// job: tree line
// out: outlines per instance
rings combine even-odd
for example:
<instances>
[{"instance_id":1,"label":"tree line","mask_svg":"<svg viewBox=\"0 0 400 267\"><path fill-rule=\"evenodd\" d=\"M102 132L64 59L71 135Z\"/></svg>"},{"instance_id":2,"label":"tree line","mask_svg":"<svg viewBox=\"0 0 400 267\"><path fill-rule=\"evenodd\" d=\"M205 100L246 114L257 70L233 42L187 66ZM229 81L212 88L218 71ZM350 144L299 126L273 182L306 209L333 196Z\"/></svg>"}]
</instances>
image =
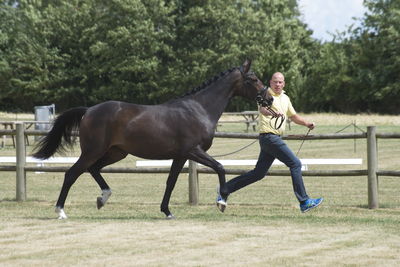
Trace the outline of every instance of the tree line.
<instances>
[{"instance_id":1,"label":"tree line","mask_svg":"<svg viewBox=\"0 0 400 267\"><path fill-rule=\"evenodd\" d=\"M208 0L2 0L0 6L0 110L13 111L32 111L34 106L55 103L58 111L75 106L89 106L111 99L143 104L158 104L172 98L180 96L221 72L241 64L247 57L253 60L252 70L267 84L273 72L279 71L285 73L287 94L291 97L297 110L305 112L336 112L353 113L360 112L399 113L398 102L400 94L400 0L363 0L368 11L361 20L361 27L351 27L343 33L335 33L331 42L322 42L311 38L312 32L302 20L296 0L244 0L238 1ZM236 98L227 109L234 111L255 109L255 103Z\"/></svg>"}]
</instances>

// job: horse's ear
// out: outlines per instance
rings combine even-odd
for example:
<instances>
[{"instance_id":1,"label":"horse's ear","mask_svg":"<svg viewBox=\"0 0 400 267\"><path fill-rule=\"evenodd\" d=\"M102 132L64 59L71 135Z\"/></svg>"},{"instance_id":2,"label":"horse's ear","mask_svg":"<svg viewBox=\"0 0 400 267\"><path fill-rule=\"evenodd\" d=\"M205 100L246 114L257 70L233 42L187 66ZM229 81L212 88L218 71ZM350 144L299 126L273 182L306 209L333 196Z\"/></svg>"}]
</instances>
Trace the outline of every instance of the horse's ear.
<instances>
[{"instance_id":1,"label":"horse's ear","mask_svg":"<svg viewBox=\"0 0 400 267\"><path fill-rule=\"evenodd\" d=\"M251 65L251 60L249 59L245 59L247 60L243 63L242 67L243 71L243 73L247 73L250 69Z\"/></svg>"}]
</instances>

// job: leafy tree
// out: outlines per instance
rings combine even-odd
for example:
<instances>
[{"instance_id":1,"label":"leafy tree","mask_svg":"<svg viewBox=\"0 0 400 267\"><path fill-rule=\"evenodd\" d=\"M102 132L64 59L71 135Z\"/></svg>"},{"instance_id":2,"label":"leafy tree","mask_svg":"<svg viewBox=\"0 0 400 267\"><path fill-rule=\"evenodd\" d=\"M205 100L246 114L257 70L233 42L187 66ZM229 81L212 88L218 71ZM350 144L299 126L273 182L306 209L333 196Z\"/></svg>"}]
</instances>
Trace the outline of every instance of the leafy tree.
<instances>
[{"instance_id":1,"label":"leafy tree","mask_svg":"<svg viewBox=\"0 0 400 267\"><path fill-rule=\"evenodd\" d=\"M354 56L354 40L343 40L340 42L330 42L322 45L314 51L316 58L310 69L310 73L307 77L307 82L308 87L305 90L306 93L302 99L305 104L305 111L310 112L314 111L327 112L337 112L352 113L360 111L361 101L359 92L360 83L357 74L357 67L352 60L352 56Z\"/></svg>"},{"instance_id":2,"label":"leafy tree","mask_svg":"<svg viewBox=\"0 0 400 267\"><path fill-rule=\"evenodd\" d=\"M366 14L364 24L365 30L361 32L358 42L357 52L358 53L354 59L355 63L360 66L359 73L360 81L364 86L364 90L360 89L360 97L362 101L368 103L364 108L369 110L387 113L399 113L398 100L400 96L400 30L400 1L396 0L366 0L365 3L370 12Z\"/></svg>"},{"instance_id":3,"label":"leafy tree","mask_svg":"<svg viewBox=\"0 0 400 267\"><path fill-rule=\"evenodd\" d=\"M13 108L7 103L11 101L7 97L9 86L9 81L12 76L12 69L7 60L7 56L10 52L13 46L12 41L14 32L13 28L15 20L15 14L14 9L10 6L6 5L0 8L0 63L0 94L3 98L0 98L0 106L7 108Z\"/></svg>"},{"instance_id":4,"label":"leafy tree","mask_svg":"<svg viewBox=\"0 0 400 267\"><path fill-rule=\"evenodd\" d=\"M91 105L108 99L127 100L143 103L149 102L158 88L158 72L162 65L163 55L168 55L170 50L167 41L172 37L169 28L171 19L167 16L170 10L160 1L146 1L147 6L138 0L130 0L96 1L92 0L82 1L77 0L69 1L20 1L15 11L18 15L14 27L19 33L15 40L15 44L7 59L13 72L7 91L17 104L23 101L25 105L42 104L46 102L56 102L62 109L74 105Z\"/></svg>"},{"instance_id":5,"label":"leafy tree","mask_svg":"<svg viewBox=\"0 0 400 267\"><path fill-rule=\"evenodd\" d=\"M247 57L254 59L253 69L259 77L267 82L274 72L281 71L286 73L289 93L296 99L303 81L302 73L311 59L309 49L314 44L310 37L311 33L305 29L305 25L300 20L296 1L289 0L281 1L264 0L254 1L231 1L215 0L213 1L177 1L177 23L177 54L179 58L180 72L184 74L180 81L186 86L198 84L203 80L217 72L239 64ZM230 109L254 109L254 103L245 103L240 99L235 99Z\"/></svg>"},{"instance_id":6,"label":"leafy tree","mask_svg":"<svg viewBox=\"0 0 400 267\"><path fill-rule=\"evenodd\" d=\"M33 105L55 103L59 110L78 105L91 105L110 99L146 104L160 103L172 97L180 95L220 72L242 63L246 57L254 60L253 69L266 82L275 70L286 73L289 94L296 100L303 94L304 74L309 72L310 52L315 44L310 37L310 33L299 19L296 0L277 1L273 0L215 1L151 0L146 1L134 0L22 0L1 2L2 10L12 21L0 20L1 29L9 27L9 33L0 33L2 60L0 64L2 91L1 99L4 103L11 99L12 105L17 105L26 110L31 110ZM236 100L230 109L254 109L254 104Z\"/></svg>"},{"instance_id":7,"label":"leafy tree","mask_svg":"<svg viewBox=\"0 0 400 267\"><path fill-rule=\"evenodd\" d=\"M346 32L336 35L332 42L323 44L315 51L315 58L306 82L309 87L304 89L306 93L302 101L307 111L330 111L351 113L362 112L398 113L397 100L400 95L400 48L398 44L400 40L400 2L396 0L366 0L365 4L369 9L362 21L362 26L354 29L350 27Z\"/></svg>"},{"instance_id":8,"label":"leafy tree","mask_svg":"<svg viewBox=\"0 0 400 267\"><path fill-rule=\"evenodd\" d=\"M1 48L2 58L5 75L2 75L2 82L1 92L2 102L8 105L16 105L24 109L23 104L32 107L34 99L40 97L34 89L46 87L48 71L45 61L47 57L51 56L51 52L41 45L41 32L36 23L40 18L39 12L28 5L25 12L21 12L17 7L17 3L13 3L9 5L12 1L1 8L3 13L1 24L6 37L4 44Z\"/></svg>"}]
</instances>

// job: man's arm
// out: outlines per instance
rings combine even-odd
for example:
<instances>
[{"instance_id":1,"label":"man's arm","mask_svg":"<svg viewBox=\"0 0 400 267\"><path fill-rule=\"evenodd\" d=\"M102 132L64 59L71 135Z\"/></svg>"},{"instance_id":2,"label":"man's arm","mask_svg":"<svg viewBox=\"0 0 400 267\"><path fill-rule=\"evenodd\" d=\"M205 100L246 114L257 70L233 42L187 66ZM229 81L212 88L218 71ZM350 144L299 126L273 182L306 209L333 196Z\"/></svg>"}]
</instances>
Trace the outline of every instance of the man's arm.
<instances>
[{"instance_id":1,"label":"man's arm","mask_svg":"<svg viewBox=\"0 0 400 267\"><path fill-rule=\"evenodd\" d=\"M274 114L267 108L265 107L261 107L260 105L259 109L262 114L266 116L273 116L274 118ZM279 112L275 111L277 117L278 115L278 117L281 116L283 115Z\"/></svg>"},{"instance_id":2,"label":"man's arm","mask_svg":"<svg viewBox=\"0 0 400 267\"><path fill-rule=\"evenodd\" d=\"M263 115L268 116L272 116L272 113L265 107L259 106L259 110Z\"/></svg>"},{"instance_id":3,"label":"man's arm","mask_svg":"<svg viewBox=\"0 0 400 267\"><path fill-rule=\"evenodd\" d=\"M299 115L297 114L294 115L289 118L294 122L294 123L308 127L310 130L314 129L315 125L315 123L313 122L309 122L307 121Z\"/></svg>"}]
</instances>

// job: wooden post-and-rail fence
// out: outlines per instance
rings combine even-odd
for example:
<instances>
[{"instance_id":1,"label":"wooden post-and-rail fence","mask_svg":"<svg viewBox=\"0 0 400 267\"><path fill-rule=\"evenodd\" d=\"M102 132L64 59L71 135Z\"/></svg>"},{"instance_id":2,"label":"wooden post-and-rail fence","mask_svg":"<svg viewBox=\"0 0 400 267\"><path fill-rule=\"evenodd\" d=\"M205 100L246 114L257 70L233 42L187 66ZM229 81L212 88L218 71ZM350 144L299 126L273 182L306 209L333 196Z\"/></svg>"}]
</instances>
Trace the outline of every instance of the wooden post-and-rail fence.
<instances>
[{"instance_id":1,"label":"wooden post-and-rail fence","mask_svg":"<svg viewBox=\"0 0 400 267\"><path fill-rule=\"evenodd\" d=\"M337 139L356 139L367 138L367 169L351 170L309 170L303 171L303 176L368 176L368 208L375 209L379 207L378 196L378 176L393 176L400 177L400 171L383 171L378 169L377 150L377 138L400 138L400 133L376 133L376 126L367 126L367 133L341 134L326 134L302 136L296 135L289 135L283 136L283 139L290 140L301 140L305 139L310 140ZM15 122L15 129L7 130L0 130L0 135L16 135L16 164L6 166L0 165L0 171L16 171L16 201L25 201L27 196L26 187L26 171L54 172L65 172L70 168L66 166L26 166L26 154L25 137L29 135L44 135L48 131L38 130L26 130L23 122ZM199 167L197 163L189 161L189 166L181 171L184 173L189 173L189 201L193 206L198 204L199 189L198 176L199 173L215 173L209 168L203 167ZM135 168L107 167L102 169L102 173L169 173L169 167L153 168ZM225 138L237 138L254 139L258 138L258 134L254 133L232 133L216 132L214 137ZM268 176L290 176L290 170L272 170L268 172ZM244 169L226 169L226 174L231 174L238 175L249 171Z\"/></svg>"}]
</instances>

